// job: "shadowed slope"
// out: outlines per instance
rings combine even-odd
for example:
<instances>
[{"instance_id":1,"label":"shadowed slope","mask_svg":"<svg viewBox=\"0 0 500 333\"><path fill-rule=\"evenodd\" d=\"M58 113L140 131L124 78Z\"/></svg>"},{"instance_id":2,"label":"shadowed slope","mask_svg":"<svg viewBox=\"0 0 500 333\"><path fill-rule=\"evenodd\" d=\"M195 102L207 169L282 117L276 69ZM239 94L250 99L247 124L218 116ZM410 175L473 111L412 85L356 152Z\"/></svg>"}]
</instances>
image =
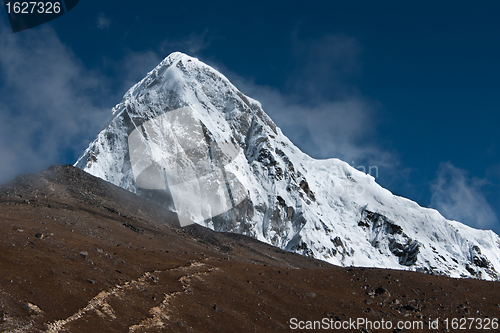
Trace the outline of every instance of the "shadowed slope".
<instances>
[{"instance_id":1,"label":"shadowed slope","mask_svg":"<svg viewBox=\"0 0 500 333\"><path fill-rule=\"evenodd\" d=\"M292 316L301 320L346 320L360 318L375 320L422 320L427 324L429 318L488 317L493 318L499 314L500 285L496 282L451 279L446 277L392 270L336 267L314 259L284 251L243 235L218 233L197 225L180 228L170 222L176 220L173 214L135 195L70 166L55 166L39 174L22 176L0 187L0 332L216 332L253 331L260 332L289 331Z\"/></svg>"}]
</instances>

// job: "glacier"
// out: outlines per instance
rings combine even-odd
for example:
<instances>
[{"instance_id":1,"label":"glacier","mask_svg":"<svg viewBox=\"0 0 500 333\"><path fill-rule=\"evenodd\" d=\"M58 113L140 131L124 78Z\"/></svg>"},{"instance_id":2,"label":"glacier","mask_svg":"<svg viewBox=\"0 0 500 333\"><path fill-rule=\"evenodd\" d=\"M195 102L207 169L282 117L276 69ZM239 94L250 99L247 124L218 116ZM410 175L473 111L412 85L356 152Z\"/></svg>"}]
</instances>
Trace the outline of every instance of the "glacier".
<instances>
[{"instance_id":1,"label":"glacier","mask_svg":"<svg viewBox=\"0 0 500 333\"><path fill-rule=\"evenodd\" d=\"M177 213L186 226L189 220L214 230L244 234L286 250L323 260L336 265L402 269L461 278L475 278L498 281L500 265L500 238L494 232L474 229L459 222L445 219L438 211L422 207L410 200L393 194L376 183L374 178L335 158L320 160L312 158L297 148L263 110L259 102L243 94L222 74L195 58L176 51L166 58L143 79L127 91L120 103L116 105L98 135L74 165L89 173L153 201ZM196 136L180 125L176 127L174 113L184 109L196 121L194 126L203 130L203 136ZM174 147L194 146L191 155ZM212 146L209 159L197 153ZM158 175L152 180L140 176L144 170L150 170L149 175ZM188 182L201 171L201 178L193 184ZM195 203L204 201L202 208L194 212ZM190 187L175 188L175 184L189 184ZM189 169L194 157L197 167ZM217 165L221 172L210 172ZM175 138L168 133L178 133Z\"/></svg>"}]
</instances>

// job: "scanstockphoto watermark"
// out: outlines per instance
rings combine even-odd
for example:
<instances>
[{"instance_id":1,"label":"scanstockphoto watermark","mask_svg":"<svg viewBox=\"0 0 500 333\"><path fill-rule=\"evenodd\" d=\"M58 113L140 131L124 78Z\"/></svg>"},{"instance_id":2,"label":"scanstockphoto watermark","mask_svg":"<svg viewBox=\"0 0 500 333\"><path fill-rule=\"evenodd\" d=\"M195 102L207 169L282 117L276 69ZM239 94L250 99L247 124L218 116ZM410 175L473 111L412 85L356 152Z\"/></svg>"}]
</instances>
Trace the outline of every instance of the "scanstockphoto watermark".
<instances>
[{"instance_id":1,"label":"scanstockphoto watermark","mask_svg":"<svg viewBox=\"0 0 500 333\"><path fill-rule=\"evenodd\" d=\"M365 194L366 188L365 186L367 181L366 179L360 179L355 176L350 172L346 172L346 175L348 182L339 182L332 184L333 186L327 188L328 194L335 196L341 196L345 194L353 194L357 196L361 196ZM362 165L355 166L354 160L350 166L374 178L379 178L379 170L378 166L370 166L366 167Z\"/></svg>"},{"instance_id":2,"label":"scanstockphoto watermark","mask_svg":"<svg viewBox=\"0 0 500 333\"><path fill-rule=\"evenodd\" d=\"M392 321L383 319L377 320L370 320L366 318L361 318L341 320L330 318L325 318L315 321L308 320L306 321L295 318L291 318L289 322L290 329L295 330L331 330L335 331L358 330L364 329L369 330L419 330L421 331L425 329L434 330L441 328L448 330L460 331L467 330L475 330L496 331L499 327L498 318L466 318L441 318L431 319L427 321L419 320Z\"/></svg>"},{"instance_id":3,"label":"scanstockphoto watermark","mask_svg":"<svg viewBox=\"0 0 500 333\"><path fill-rule=\"evenodd\" d=\"M352 160L351 166L360 171L366 174L370 175L375 178L378 178L379 176L379 170L378 166L372 166L370 165L367 167L363 165L361 165L355 166L355 162L353 161Z\"/></svg>"},{"instance_id":4,"label":"scanstockphoto watermark","mask_svg":"<svg viewBox=\"0 0 500 333\"><path fill-rule=\"evenodd\" d=\"M433 327L429 322L427 325L422 321L399 321L395 323L389 320L384 320L384 319L373 321L366 318L357 318L355 319L351 318L344 320L338 320L331 318L323 318L322 320L314 321L309 320L307 321L300 320L296 318L291 318L289 322L289 327L293 330L332 330L336 331L357 330L365 329L370 330L391 330L396 329L403 330L401 329L410 330L422 330L428 327Z\"/></svg>"}]
</instances>

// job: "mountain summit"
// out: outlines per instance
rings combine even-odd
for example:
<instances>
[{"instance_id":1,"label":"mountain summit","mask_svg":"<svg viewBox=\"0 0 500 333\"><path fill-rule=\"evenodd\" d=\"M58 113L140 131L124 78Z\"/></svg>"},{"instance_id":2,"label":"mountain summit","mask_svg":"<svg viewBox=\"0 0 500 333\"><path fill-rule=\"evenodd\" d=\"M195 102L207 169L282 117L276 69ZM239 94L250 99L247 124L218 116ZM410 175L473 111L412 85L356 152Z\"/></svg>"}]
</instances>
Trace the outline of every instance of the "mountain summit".
<instances>
[{"instance_id":1,"label":"mountain summit","mask_svg":"<svg viewBox=\"0 0 500 333\"><path fill-rule=\"evenodd\" d=\"M337 159L317 160L300 151L281 131L263 110L260 103L244 95L220 73L196 59L181 53L173 53L126 93L122 101L112 109L111 116L95 139L74 165L89 173L158 203L176 213L181 225L197 223L215 230L244 234L286 250L317 258L338 265L404 269L451 276L499 280L500 258L500 238L494 232L473 229L458 222L447 220L435 210L420 207L415 202L394 195L377 184L374 178Z\"/></svg>"}]
</instances>

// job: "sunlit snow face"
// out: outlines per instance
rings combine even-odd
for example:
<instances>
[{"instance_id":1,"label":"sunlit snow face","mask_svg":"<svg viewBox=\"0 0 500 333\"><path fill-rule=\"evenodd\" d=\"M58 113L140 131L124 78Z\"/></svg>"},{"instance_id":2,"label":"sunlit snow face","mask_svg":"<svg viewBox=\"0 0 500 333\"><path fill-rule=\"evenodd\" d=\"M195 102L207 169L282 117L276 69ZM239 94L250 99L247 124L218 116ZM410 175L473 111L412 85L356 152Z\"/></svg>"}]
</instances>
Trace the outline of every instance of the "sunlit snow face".
<instances>
[{"instance_id":1,"label":"sunlit snow face","mask_svg":"<svg viewBox=\"0 0 500 333\"><path fill-rule=\"evenodd\" d=\"M184 107L163 114L140 125L130 133L128 140L130 157L134 179L137 185L144 189L169 191L172 197L179 220L181 226L202 222L229 210L246 198L248 192L236 174L230 171L232 162L241 153L239 148L230 142L223 142L217 143L210 140L194 110L189 107Z\"/></svg>"}]
</instances>

